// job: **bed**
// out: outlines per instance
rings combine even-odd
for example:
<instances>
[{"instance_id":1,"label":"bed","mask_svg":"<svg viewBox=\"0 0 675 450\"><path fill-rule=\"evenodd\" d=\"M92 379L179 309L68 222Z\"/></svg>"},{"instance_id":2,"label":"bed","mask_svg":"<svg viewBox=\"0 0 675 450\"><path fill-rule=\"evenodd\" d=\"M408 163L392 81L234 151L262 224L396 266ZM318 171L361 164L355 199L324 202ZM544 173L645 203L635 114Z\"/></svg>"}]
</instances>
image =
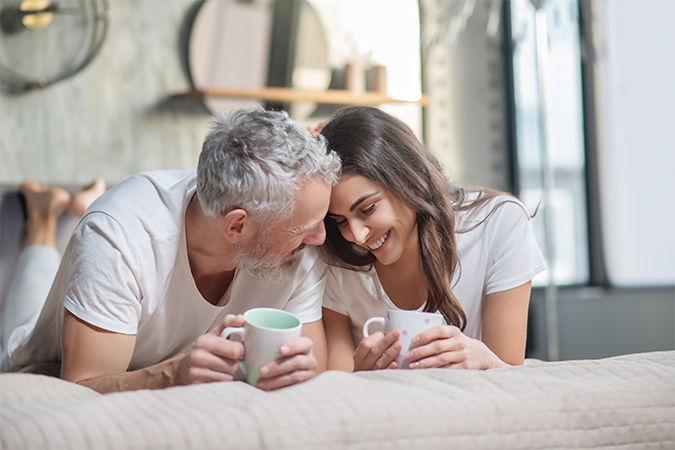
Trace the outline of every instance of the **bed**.
<instances>
[{"instance_id":1,"label":"bed","mask_svg":"<svg viewBox=\"0 0 675 450\"><path fill-rule=\"evenodd\" d=\"M529 448L675 448L675 351L635 354L604 359L555 362L527 361L525 366L485 371L458 371L434 369L419 371L382 371L352 374L330 371L299 385L268 393L241 382L217 383L101 395L87 388L45 375L22 373L0 374L0 446L4 449L112 449L149 448L181 449L236 448L321 449L344 448Z\"/></svg>"}]
</instances>

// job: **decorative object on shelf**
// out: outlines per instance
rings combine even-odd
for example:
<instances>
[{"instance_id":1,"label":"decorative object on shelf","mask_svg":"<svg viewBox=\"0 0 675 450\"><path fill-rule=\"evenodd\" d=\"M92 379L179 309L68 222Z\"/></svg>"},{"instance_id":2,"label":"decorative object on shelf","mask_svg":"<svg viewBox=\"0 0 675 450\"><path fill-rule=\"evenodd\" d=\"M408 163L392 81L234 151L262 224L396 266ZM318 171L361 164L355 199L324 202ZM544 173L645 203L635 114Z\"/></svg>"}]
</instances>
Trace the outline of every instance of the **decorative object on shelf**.
<instances>
[{"instance_id":1,"label":"decorative object on shelf","mask_svg":"<svg viewBox=\"0 0 675 450\"><path fill-rule=\"evenodd\" d=\"M354 1L347 5L340 0L258 0L225 2L216 0L204 0L187 14L189 34L182 39L183 58L193 90L174 94L171 99L196 99L206 106L207 110L227 110L253 103L263 103L267 108L286 109L296 121L313 123L326 118L336 109L344 105L378 105L394 103L426 104L426 97L414 86L419 80L401 78L400 68L391 72L386 64L371 58L373 54L383 56L392 53L386 45L374 46L367 37L372 24L364 23L366 29L356 34L352 29L352 15L360 13L360 7ZM408 89L395 89L395 95L390 92L391 80L398 81L398 85L405 84ZM346 40L353 44L348 51L337 45ZM362 49L353 42L359 35L366 45Z\"/></svg>"},{"instance_id":2,"label":"decorative object on shelf","mask_svg":"<svg viewBox=\"0 0 675 450\"><path fill-rule=\"evenodd\" d=\"M0 86L4 92L18 93L46 87L74 75L86 67L98 53L106 36L110 14L107 0L61 0L53 3L48 0L25 0L15 3L3 2L0 11Z\"/></svg>"},{"instance_id":3,"label":"decorative object on shelf","mask_svg":"<svg viewBox=\"0 0 675 450\"><path fill-rule=\"evenodd\" d=\"M268 93L268 89L295 89L321 92L329 86L331 72L327 58L328 43L324 28L314 8L305 0L260 0L224 2L216 0L205 0L199 5L197 11L189 14L191 22L187 45L184 46L184 56L193 91L176 97L199 98L209 110L226 110L261 101L266 102L268 107L278 109L289 105L279 94L251 96L245 93ZM295 117L310 115L313 107L290 106ZM228 91L235 95L222 95Z\"/></svg>"}]
</instances>

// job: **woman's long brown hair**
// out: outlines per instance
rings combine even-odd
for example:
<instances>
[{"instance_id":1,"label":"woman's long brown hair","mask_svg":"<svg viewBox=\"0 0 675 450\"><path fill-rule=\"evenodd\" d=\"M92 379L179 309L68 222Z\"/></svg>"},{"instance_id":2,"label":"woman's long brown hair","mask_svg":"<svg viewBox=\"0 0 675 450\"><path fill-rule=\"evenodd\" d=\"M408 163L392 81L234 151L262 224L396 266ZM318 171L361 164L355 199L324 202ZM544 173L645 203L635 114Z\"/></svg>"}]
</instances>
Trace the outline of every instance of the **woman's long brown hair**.
<instances>
[{"instance_id":1,"label":"woman's long brown hair","mask_svg":"<svg viewBox=\"0 0 675 450\"><path fill-rule=\"evenodd\" d=\"M480 190L476 199L467 204L466 195L469 191L450 184L438 161L419 141L411 129L402 121L376 108L359 106L341 108L331 118L320 133L326 138L329 147L341 157L343 174L356 174L381 184L416 213L419 247L419 262L427 293L427 299L424 310L428 312L440 311L447 323L457 326L463 330L466 326L466 315L452 291L453 274L459 267L459 258L454 234L469 230L456 230L455 211L474 209L503 192L489 190ZM355 270L369 270L376 259L367 249L352 243L343 238L334 220L327 217L324 221L327 232L326 240L321 250L328 263Z\"/></svg>"}]
</instances>

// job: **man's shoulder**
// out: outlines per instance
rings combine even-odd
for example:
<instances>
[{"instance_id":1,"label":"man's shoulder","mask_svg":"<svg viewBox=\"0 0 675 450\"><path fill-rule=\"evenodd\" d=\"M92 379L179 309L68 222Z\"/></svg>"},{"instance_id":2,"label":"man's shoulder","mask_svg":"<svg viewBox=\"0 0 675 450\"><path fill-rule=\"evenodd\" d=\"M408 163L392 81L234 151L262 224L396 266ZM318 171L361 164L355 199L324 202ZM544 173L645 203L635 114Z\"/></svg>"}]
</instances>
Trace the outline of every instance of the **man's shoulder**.
<instances>
[{"instance_id":1,"label":"man's shoulder","mask_svg":"<svg viewBox=\"0 0 675 450\"><path fill-rule=\"evenodd\" d=\"M118 200L123 196L125 201L142 199L145 196L184 190L196 183L196 173L193 171L182 171L164 170L139 173L128 178L115 185L105 194L98 199L91 207L95 207L103 203Z\"/></svg>"},{"instance_id":2,"label":"man's shoulder","mask_svg":"<svg viewBox=\"0 0 675 450\"><path fill-rule=\"evenodd\" d=\"M143 236L149 235L160 236L177 232L181 229L183 220L182 215L187 198L195 188L196 182L195 173L190 171L157 171L137 174L117 184L93 203L87 211L80 224L95 223L102 223L106 222L120 227L131 237L139 234Z\"/></svg>"}]
</instances>

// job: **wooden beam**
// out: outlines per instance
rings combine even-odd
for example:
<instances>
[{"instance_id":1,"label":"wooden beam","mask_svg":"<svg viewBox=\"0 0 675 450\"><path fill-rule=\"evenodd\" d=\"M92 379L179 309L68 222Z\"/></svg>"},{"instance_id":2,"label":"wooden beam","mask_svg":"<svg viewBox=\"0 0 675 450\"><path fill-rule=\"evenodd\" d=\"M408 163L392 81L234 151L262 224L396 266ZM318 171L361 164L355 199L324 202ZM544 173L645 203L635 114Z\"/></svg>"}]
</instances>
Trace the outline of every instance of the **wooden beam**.
<instances>
[{"instance_id":1,"label":"wooden beam","mask_svg":"<svg viewBox=\"0 0 675 450\"><path fill-rule=\"evenodd\" d=\"M423 105L427 105L427 97L423 94L419 99L400 99L375 92L365 92L359 95L347 90L306 91L288 88L237 89L239 88L207 88L202 90L196 90L173 96L177 98L185 97L196 98L212 97L233 98L242 98L285 103L302 102L310 102L330 104L361 105L376 105L388 103L417 103Z\"/></svg>"}]
</instances>

